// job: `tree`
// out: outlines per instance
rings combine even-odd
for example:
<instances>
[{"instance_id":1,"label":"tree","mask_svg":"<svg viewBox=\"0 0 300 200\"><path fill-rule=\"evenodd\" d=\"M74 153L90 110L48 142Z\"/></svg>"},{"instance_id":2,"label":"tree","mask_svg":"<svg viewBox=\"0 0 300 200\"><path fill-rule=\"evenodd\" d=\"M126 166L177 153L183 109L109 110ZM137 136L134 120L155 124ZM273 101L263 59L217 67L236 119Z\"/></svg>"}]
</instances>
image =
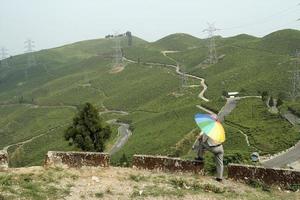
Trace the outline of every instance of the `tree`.
<instances>
[{"instance_id":1,"label":"tree","mask_svg":"<svg viewBox=\"0 0 300 200\"><path fill-rule=\"evenodd\" d=\"M263 91L261 97L262 95L262 100L265 101L267 100L269 93L267 91Z\"/></svg>"},{"instance_id":2,"label":"tree","mask_svg":"<svg viewBox=\"0 0 300 200\"><path fill-rule=\"evenodd\" d=\"M100 118L96 109L93 105L89 103L85 103L80 110L77 115L73 118L73 122L71 126L66 129L65 134L65 139L69 141L73 145L78 147L84 151L92 151L103 152L104 148L105 141L109 140L111 133L111 129L109 125L104 126L102 121Z\"/></svg>"},{"instance_id":3,"label":"tree","mask_svg":"<svg viewBox=\"0 0 300 200\"><path fill-rule=\"evenodd\" d=\"M129 164L128 159L125 153L123 153L122 156L119 161L120 166L125 167L129 167Z\"/></svg>"},{"instance_id":4,"label":"tree","mask_svg":"<svg viewBox=\"0 0 300 200\"><path fill-rule=\"evenodd\" d=\"M226 97L230 97L228 95L228 92L226 91L222 91L222 96Z\"/></svg>"},{"instance_id":5,"label":"tree","mask_svg":"<svg viewBox=\"0 0 300 200\"><path fill-rule=\"evenodd\" d=\"M243 88L241 88L240 91L240 93L244 94L245 92L246 94L246 90Z\"/></svg>"},{"instance_id":6,"label":"tree","mask_svg":"<svg viewBox=\"0 0 300 200\"><path fill-rule=\"evenodd\" d=\"M282 92L279 92L278 95L278 99L279 99L283 100L287 98L287 97L286 93Z\"/></svg>"},{"instance_id":7,"label":"tree","mask_svg":"<svg viewBox=\"0 0 300 200\"><path fill-rule=\"evenodd\" d=\"M272 95L269 100L269 106L272 107L274 106L274 101Z\"/></svg>"},{"instance_id":8,"label":"tree","mask_svg":"<svg viewBox=\"0 0 300 200\"><path fill-rule=\"evenodd\" d=\"M283 100L282 102L281 98L278 98L277 103L277 107L281 107L279 106L283 105Z\"/></svg>"}]
</instances>

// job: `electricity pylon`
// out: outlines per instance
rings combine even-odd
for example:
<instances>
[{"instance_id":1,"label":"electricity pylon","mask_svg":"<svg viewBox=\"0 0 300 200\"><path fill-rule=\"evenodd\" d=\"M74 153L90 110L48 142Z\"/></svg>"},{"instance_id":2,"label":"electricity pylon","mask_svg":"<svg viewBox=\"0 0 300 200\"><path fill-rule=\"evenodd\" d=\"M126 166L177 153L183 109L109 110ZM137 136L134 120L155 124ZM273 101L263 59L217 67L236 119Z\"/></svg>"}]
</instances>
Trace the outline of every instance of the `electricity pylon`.
<instances>
[{"instance_id":1,"label":"electricity pylon","mask_svg":"<svg viewBox=\"0 0 300 200\"><path fill-rule=\"evenodd\" d=\"M8 55L7 51L9 51L4 47L2 47L1 50L1 67L4 68L8 68L9 66L7 59L6 59Z\"/></svg>"},{"instance_id":2,"label":"electricity pylon","mask_svg":"<svg viewBox=\"0 0 300 200\"><path fill-rule=\"evenodd\" d=\"M114 65L117 66L121 64L122 64L122 54L120 37L121 37L116 31L114 37L115 42L115 46L114 47L115 51L114 56Z\"/></svg>"},{"instance_id":3,"label":"electricity pylon","mask_svg":"<svg viewBox=\"0 0 300 200\"><path fill-rule=\"evenodd\" d=\"M183 88L187 86L188 77L186 75L186 71L185 66L181 66L180 68L182 73L181 76L181 87Z\"/></svg>"},{"instance_id":4,"label":"electricity pylon","mask_svg":"<svg viewBox=\"0 0 300 200\"><path fill-rule=\"evenodd\" d=\"M27 55L27 67L25 69L25 78L27 81L28 77L28 69L36 65L36 61L34 56L32 52L35 50L33 50L34 46L34 41L30 40L32 39L28 39L24 42L25 44L25 52Z\"/></svg>"},{"instance_id":5,"label":"electricity pylon","mask_svg":"<svg viewBox=\"0 0 300 200\"><path fill-rule=\"evenodd\" d=\"M214 35L215 37L215 32L221 29L217 29L214 25L215 24L212 24L208 23L208 28L203 30L203 32L207 32L208 33L209 45L208 43L209 53L209 63L212 64L216 64L218 61L217 53L216 48L215 38Z\"/></svg>"},{"instance_id":6,"label":"electricity pylon","mask_svg":"<svg viewBox=\"0 0 300 200\"><path fill-rule=\"evenodd\" d=\"M295 69L291 71L287 71L292 74L291 75L290 79L291 81L291 85L290 96L293 101L297 100L295 99L299 97L300 97L300 71L299 67L300 59L300 53L297 49L296 54L296 58Z\"/></svg>"}]
</instances>

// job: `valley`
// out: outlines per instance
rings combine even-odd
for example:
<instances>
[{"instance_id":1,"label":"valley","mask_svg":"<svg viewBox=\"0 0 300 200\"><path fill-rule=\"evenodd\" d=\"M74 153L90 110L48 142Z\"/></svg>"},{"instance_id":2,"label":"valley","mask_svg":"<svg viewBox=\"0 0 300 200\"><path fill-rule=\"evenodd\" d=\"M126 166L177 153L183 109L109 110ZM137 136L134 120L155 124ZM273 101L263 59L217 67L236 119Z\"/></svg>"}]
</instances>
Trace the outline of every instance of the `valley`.
<instances>
[{"instance_id":1,"label":"valley","mask_svg":"<svg viewBox=\"0 0 300 200\"><path fill-rule=\"evenodd\" d=\"M300 137L297 127L290 124L278 115L269 113L268 109L259 97L263 90L276 97L289 87L287 71L294 67L293 53L300 41L300 32L295 30L282 30L261 38L244 35L227 38L218 38L217 43L218 51L222 57L217 64L209 65L203 63L207 56L206 41L186 34L174 34L151 43L133 36L133 46L128 46L126 39L120 39L123 52L122 70L114 70L113 55L114 39L100 39L80 42L52 49L31 53L36 57L37 65L28 69L28 78L25 74L27 55L23 54L9 58L10 68L0 68L1 77L0 88L0 137L1 135L0 148L9 151L12 166L22 166L41 165L45 152L52 150L77 150L63 140L63 132L82 103L89 102L96 106L105 122L116 118L118 123L113 123L113 133L106 150L113 153L112 161L116 164L124 153L129 159L134 154L161 154L192 158L193 153L188 146L192 139L181 147L184 151L177 155L175 146L197 127L192 119L197 112L213 112L224 118L227 140L224 145L228 156L240 154L246 163L252 151L259 151L262 155L278 153L296 144ZM221 97L223 91L239 91L241 96L237 102L230 102ZM284 37L290 45L283 49L273 43ZM287 95L284 99L284 106L297 110L297 104L292 104ZM287 138L280 137L284 132L290 136ZM181 82L184 76L187 83ZM133 133L128 132L130 126Z\"/></svg>"}]
</instances>

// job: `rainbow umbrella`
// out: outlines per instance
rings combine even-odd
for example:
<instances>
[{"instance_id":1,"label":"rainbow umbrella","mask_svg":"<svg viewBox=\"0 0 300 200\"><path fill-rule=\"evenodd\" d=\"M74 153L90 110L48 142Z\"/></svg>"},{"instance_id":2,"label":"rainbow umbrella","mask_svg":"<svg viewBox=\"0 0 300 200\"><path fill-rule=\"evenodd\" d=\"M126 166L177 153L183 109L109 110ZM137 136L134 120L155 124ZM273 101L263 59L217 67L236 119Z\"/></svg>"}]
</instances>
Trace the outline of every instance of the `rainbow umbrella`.
<instances>
[{"instance_id":1,"label":"rainbow umbrella","mask_svg":"<svg viewBox=\"0 0 300 200\"><path fill-rule=\"evenodd\" d=\"M222 125L214 116L207 114L196 114L195 116L195 120L198 126L204 133L205 134L213 140L217 142L222 143L225 141L225 133L224 129Z\"/></svg>"}]
</instances>

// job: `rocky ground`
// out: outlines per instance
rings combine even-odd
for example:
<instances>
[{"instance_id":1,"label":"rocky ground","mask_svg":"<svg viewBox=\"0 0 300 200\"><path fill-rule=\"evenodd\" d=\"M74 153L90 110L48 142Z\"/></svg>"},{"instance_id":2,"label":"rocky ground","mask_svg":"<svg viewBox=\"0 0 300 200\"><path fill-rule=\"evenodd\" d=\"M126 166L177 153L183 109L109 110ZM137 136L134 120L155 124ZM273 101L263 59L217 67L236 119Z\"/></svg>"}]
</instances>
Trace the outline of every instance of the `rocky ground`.
<instances>
[{"instance_id":1,"label":"rocky ground","mask_svg":"<svg viewBox=\"0 0 300 200\"><path fill-rule=\"evenodd\" d=\"M65 199L69 200L80 199L170 199L231 199L300 199L300 192L282 191L274 187L270 188L253 182L249 185L236 182L229 180L225 180L221 183L214 181L212 177L189 174L180 174L157 172L153 172L128 168L115 168L117 167L104 168L63 169L59 168L45 169L41 167L30 167L30 168L8 169L10 170L0 172L0 199Z\"/></svg>"}]
</instances>

